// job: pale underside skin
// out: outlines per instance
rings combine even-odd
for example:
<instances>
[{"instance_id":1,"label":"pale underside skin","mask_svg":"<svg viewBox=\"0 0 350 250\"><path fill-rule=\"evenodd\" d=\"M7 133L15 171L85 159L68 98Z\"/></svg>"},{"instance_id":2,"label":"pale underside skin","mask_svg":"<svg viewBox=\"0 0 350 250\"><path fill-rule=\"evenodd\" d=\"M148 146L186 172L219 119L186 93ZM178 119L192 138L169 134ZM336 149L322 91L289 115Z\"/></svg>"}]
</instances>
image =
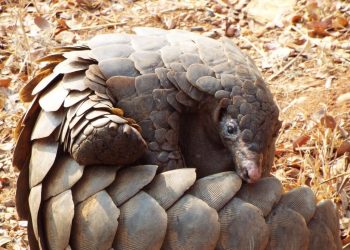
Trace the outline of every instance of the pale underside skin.
<instances>
[{"instance_id":1,"label":"pale underside skin","mask_svg":"<svg viewBox=\"0 0 350 250\"><path fill-rule=\"evenodd\" d=\"M277 108L270 93L252 61L226 39L218 41L182 31L138 28L135 35L112 34L96 36L85 46L66 47L60 52L40 60L50 62L20 93L22 100L33 102L17 128L19 136L13 159L14 166L21 170L17 188L17 207L20 217L29 220L28 232L31 249L271 249L341 249L336 211L331 201L322 201L317 206L314 193L304 186L283 194L281 183L275 177L268 177L273 158L274 140L280 125Z\"/></svg>"}]
</instances>

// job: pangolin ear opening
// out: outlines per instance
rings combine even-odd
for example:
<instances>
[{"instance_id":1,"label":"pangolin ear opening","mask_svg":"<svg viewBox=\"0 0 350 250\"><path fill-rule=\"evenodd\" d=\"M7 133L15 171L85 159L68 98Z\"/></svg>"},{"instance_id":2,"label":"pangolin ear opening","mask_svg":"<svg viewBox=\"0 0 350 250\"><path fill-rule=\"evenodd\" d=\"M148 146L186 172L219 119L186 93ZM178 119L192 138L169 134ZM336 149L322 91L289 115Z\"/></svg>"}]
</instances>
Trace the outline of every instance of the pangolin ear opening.
<instances>
[{"instance_id":1,"label":"pangolin ear opening","mask_svg":"<svg viewBox=\"0 0 350 250\"><path fill-rule=\"evenodd\" d=\"M230 104L230 100L228 98L224 98L220 100L219 101L217 105L214 110L213 115L213 119L215 123L219 123L221 121L222 117L227 110L228 105Z\"/></svg>"}]
</instances>

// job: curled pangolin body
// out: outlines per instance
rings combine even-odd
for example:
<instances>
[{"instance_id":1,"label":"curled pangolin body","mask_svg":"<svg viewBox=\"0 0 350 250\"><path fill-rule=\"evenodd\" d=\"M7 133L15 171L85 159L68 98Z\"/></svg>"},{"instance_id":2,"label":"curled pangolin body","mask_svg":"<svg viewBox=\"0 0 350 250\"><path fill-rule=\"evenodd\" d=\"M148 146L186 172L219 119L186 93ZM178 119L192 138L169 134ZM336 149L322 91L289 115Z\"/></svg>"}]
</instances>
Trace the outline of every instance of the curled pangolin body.
<instances>
[{"instance_id":1,"label":"curled pangolin body","mask_svg":"<svg viewBox=\"0 0 350 250\"><path fill-rule=\"evenodd\" d=\"M253 62L227 39L217 41L183 31L167 31L149 28L138 28L135 35L123 34L109 34L97 36L85 45L61 48L61 52L41 59L49 63L20 91L21 99L33 102L17 128L19 136L12 163L21 171L18 181L16 198L19 216L29 220L28 233L32 249L184 249L323 249L339 249L341 245L339 240L337 215L331 202L325 201L316 206L314 194L306 186L283 194L280 182L273 177L266 177L254 184L242 184L241 178L233 172L233 165L242 164L252 151L261 153L262 175L268 176L272 162L275 137L280 125L277 106ZM233 147L234 157L218 142L218 133L212 122L213 115L221 118L223 114L216 110L225 107L224 117L228 116L237 126L240 144ZM321 237L325 244L317 243Z\"/></svg>"}]
</instances>

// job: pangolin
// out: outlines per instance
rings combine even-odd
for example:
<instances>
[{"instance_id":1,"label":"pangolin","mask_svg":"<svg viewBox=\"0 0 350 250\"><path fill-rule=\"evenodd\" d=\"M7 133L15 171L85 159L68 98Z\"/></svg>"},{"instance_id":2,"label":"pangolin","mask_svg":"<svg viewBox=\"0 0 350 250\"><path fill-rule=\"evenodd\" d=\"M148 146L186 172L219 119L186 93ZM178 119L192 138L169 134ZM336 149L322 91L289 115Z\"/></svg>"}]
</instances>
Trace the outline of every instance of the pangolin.
<instances>
[{"instance_id":1,"label":"pangolin","mask_svg":"<svg viewBox=\"0 0 350 250\"><path fill-rule=\"evenodd\" d=\"M28 232L31 249L198 249L319 249L316 242L321 233L327 234L326 242L337 250L340 246L337 217L333 204L326 201L316 206L315 196L309 188L301 187L283 195L281 183L275 178L269 176L274 154L274 146L280 125L277 105L252 60L244 54L227 38L216 40L185 31L150 28L135 28L136 34L105 34L96 36L85 44L60 48L57 53L38 60L47 63L20 92L20 97L31 104L17 127L18 140L14 153L13 164L21 171L18 181L16 199L19 216L29 220Z\"/></svg>"}]
</instances>

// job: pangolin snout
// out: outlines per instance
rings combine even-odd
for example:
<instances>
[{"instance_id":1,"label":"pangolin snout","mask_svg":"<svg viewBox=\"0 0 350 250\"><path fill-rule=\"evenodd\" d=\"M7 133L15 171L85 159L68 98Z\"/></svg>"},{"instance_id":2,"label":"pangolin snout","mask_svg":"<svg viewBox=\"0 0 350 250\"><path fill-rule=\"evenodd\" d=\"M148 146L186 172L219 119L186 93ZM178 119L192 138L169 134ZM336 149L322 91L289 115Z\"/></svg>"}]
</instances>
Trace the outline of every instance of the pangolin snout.
<instances>
[{"instance_id":1,"label":"pangolin snout","mask_svg":"<svg viewBox=\"0 0 350 250\"><path fill-rule=\"evenodd\" d=\"M261 166L260 162L258 162L247 160L248 161L244 161L242 165L243 179L249 183L254 183L260 179L262 174Z\"/></svg>"},{"instance_id":2,"label":"pangolin snout","mask_svg":"<svg viewBox=\"0 0 350 250\"><path fill-rule=\"evenodd\" d=\"M262 176L262 154L250 150L244 147L242 147L240 151L235 154L236 169L238 174L240 175L242 179L249 183L253 183L258 181ZM246 149L247 150L242 150L242 149Z\"/></svg>"}]
</instances>

